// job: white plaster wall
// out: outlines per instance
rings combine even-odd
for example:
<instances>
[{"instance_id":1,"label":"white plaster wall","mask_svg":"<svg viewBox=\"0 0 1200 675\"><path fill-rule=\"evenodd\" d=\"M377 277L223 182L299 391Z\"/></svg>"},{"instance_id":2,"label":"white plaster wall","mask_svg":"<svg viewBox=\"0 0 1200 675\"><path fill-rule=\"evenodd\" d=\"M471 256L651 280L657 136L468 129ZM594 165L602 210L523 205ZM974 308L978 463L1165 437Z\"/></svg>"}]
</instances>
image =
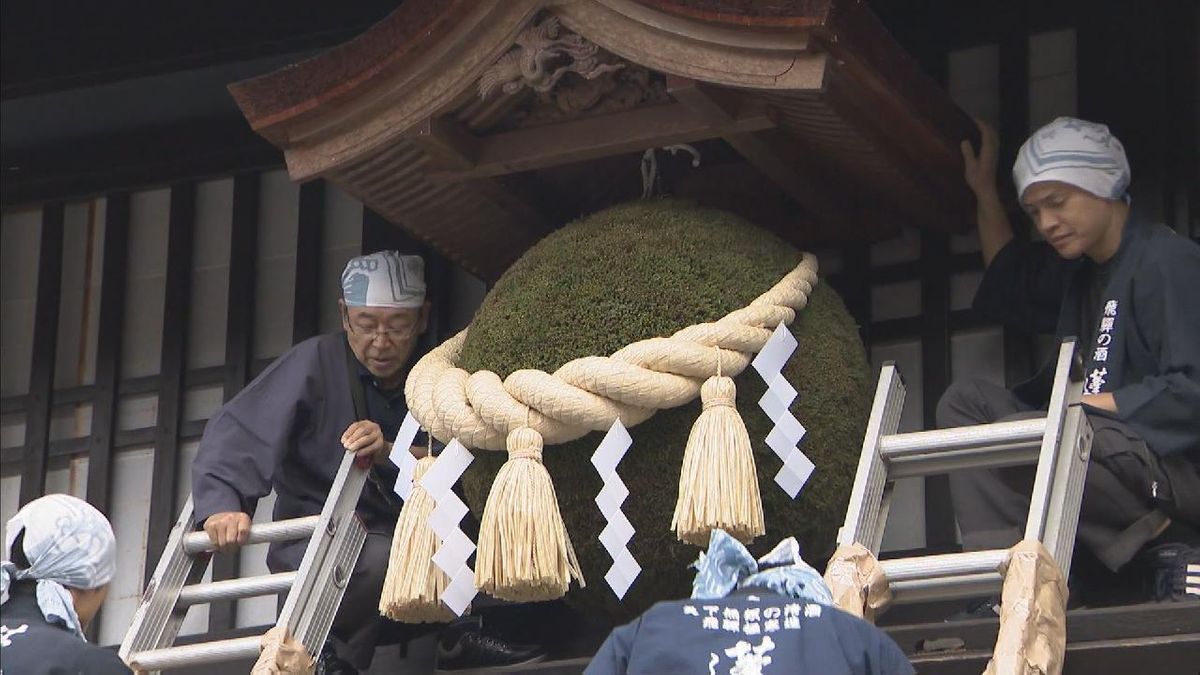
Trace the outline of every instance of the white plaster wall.
<instances>
[{"instance_id":1,"label":"white plaster wall","mask_svg":"<svg viewBox=\"0 0 1200 675\"><path fill-rule=\"evenodd\" d=\"M4 212L0 220L0 267L3 271L3 282L0 286L0 348L0 396L20 395L29 392L29 366L32 353L32 339L42 216L40 209L25 209L17 211Z\"/></svg>"},{"instance_id":2,"label":"white plaster wall","mask_svg":"<svg viewBox=\"0 0 1200 675\"><path fill-rule=\"evenodd\" d=\"M222 365L225 360L225 341L233 193L233 178L199 182L196 187L196 205L194 238L192 252L192 272L187 364L188 369Z\"/></svg>"},{"instance_id":3,"label":"white plaster wall","mask_svg":"<svg viewBox=\"0 0 1200 675\"><path fill-rule=\"evenodd\" d=\"M1077 112L1076 43L1076 34L1074 28L1031 35L1029 41L1029 114L1030 132L1060 116L1075 116Z\"/></svg>"},{"instance_id":4,"label":"white plaster wall","mask_svg":"<svg viewBox=\"0 0 1200 675\"><path fill-rule=\"evenodd\" d=\"M170 195L168 188L132 193L130 203L129 245L121 369L123 379L156 374L159 370L161 357L163 305L164 300Z\"/></svg>"},{"instance_id":5,"label":"white plaster wall","mask_svg":"<svg viewBox=\"0 0 1200 675\"><path fill-rule=\"evenodd\" d=\"M104 645L118 644L122 640L142 596L144 571L147 565L155 565L161 551L146 552L146 542L150 502L150 486L152 479L152 447L142 447L121 451L115 455L112 468L113 480L109 515L117 542L117 573L113 580L100 618L98 643Z\"/></svg>"}]
</instances>

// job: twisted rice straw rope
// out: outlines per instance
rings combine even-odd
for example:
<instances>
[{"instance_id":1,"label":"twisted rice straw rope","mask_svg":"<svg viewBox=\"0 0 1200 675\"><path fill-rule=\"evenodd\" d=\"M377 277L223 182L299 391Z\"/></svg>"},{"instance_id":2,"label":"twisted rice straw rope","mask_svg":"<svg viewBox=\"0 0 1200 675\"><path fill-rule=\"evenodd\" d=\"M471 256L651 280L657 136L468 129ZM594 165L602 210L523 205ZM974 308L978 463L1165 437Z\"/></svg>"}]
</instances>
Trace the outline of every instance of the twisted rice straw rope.
<instances>
[{"instance_id":1,"label":"twisted rice straw rope","mask_svg":"<svg viewBox=\"0 0 1200 675\"><path fill-rule=\"evenodd\" d=\"M618 417L627 428L643 422L659 410L683 405L698 397L702 381L718 373L711 349L724 349L722 374L734 378L743 371L780 323L792 324L798 311L804 308L817 281L817 259L810 253L803 253L800 263L777 284L743 308L733 311L716 321L689 326L670 336L636 341L607 357L593 356L574 359L551 373L531 369L514 371L504 380L490 370L469 373L457 366L469 327L429 352L412 368L404 388L412 415L440 441L456 438L467 447L505 451L508 432L526 425L540 432L547 446L572 441L594 430L607 430Z\"/></svg>"}]
</instances>

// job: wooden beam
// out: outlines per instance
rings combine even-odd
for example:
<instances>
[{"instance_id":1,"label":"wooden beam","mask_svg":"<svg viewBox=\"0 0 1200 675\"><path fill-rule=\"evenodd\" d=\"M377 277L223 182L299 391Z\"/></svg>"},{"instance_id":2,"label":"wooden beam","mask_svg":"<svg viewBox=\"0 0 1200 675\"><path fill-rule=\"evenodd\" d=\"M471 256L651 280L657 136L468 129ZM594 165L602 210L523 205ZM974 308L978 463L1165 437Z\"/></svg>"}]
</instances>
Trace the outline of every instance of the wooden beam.
<instances>
[{"instance_id":1,"label":"wooden beam","mask_svg":"<svg viewBox=\"0 0 1200 675\"><path fill-rule=\"evenodd\" d=\"M431 172L433 180L458 182L474 178L504 175L644 150L648 148L699 141L729 134L758 131L776 126L764 109L746 111L726 125L713 125L700 118L684 105L677 103L644 107L629 111L576 119L558 123L480 137L477 157L470 170Z\"/></svg>"},{"instance_id":2,"label":"wooden beam","mask_svg":"<svg viewBox=\"0 0 1200 675\"><path fill-rule=\"evenodd\" d=\"M969 191L965 186L951 182L947 175L930 169L915 143L896 137L901 131L889 127L884 120L895 118L911 121L909 112L896 109L898 104L883 97L871 101L872 94L859 91L860 84L847 77L833 77L822 98L832 111L880 152L912 186L917 192L909 197L915 206L905 208L905 212L924 217L922 225L953 232L962 231L972 204ZM937 200L939 209L927 209L923 200Z\"/></svg>"},{"instance_id":3,"label":"wooden beam","mask_svg":"<svg viewBox=\"0 0 1200 675\"><path fill-rule=\"evenodd\" d=\"M317 334L319 330L321 250L322 232L325 213L325 183L317 179L300 185L298 230L294 278L294 299L292 344L296 344Z\"/></svg>"},{"instance_id":4,"label":"wooden beam","mask_svg":"<svg viewBox=\"0 0 1200 675\"><path fill-rule=\"evenodd\" d=\"M110 498L114 439L117 428L117 417L121 363L122 334L124 325L129 232L130 200L129 192L107 194L106 202L100 306L97 333L97 351L88 468L87 497L89 502L106 515L110 515Z\"/></svg>"},{"instance_id":5,"label":"wooden beam","mask_svg":"<svg viewBox=\"0 0 1200 675\"><path fill-rule=\"evenodd\" d=\"M779 153L780 148L769 143L753 132L731 132L720 136L751 165L784 191L789 197L805 210L825 219L837 219L846 215L847 206L836 202L820 180L815 179L812 173L800 171L795 158L786 158ZM700 119L711 126L728 129L734 125L742 101L736 92L709 87L690 79L672 75L667 76L667 90L674 98Z\"/></svg>"},{"instance_id":6,"label":"wooden beam","mask_svg":"<svg viewBox=\"0 0 1200 675\"><path fill-rule=\"evenodd\" d=\"M406 139L422 150L432 161L432 175L435 180L447 180L449 176L469 175L474 172L481 153L481 140L447 115L435 118L428 118L407 133ZM548 232L552 228L545 215L526 200L494 179L486 177L477 177L466 181L469 189L488 200L498 208L512 215L515 221L526 224L537 232ZM455 183L460 178L452 178Z\"/></svg>"},{"instance_id":7,"label":"wooden beam","mask_svg":"<svg viewBox=\"0 0 1200 675\"><path fill-rule=\"evenodd\" d=\"M27 405L25 439L20 486L20 503L24 504L43 495L45 487L49 449L49 438L56 359L61 287L64 216L64 209L61 203L44 204L42 213L37 285L29 389Z\"/></svg>"},{"instance_id":8,"label":"wooden beam","mask_svg":"<svg viewBox=\"0 0 1200 675\"><path fill-rule=\"evenodd\" d=\"M180 426L183 414L183 379L186 368L188 323L190 312L193 240L195 220L195 183L187 182L171 186L168 228L167 257L162 326L162 343L160 361L160 381L154 442L150 507L146 546L151 558L162 551L177 515L178 472L180 455ZM146 565L144 572L146 581L153 575L153 565Z\"/></svg>"},{"instance_id":9,"label":"wooden beam","mask_svg":"<svg viewBox=\"0 0 1200 675\"><path fill-rule=\"evenodd\" d=\"M1200 612L1187 603L1153 603L1145 604L1069 610L1066 615L1068 641L1072 644L1171 635L1200 633ZM908 655L917 655L923 642L936 639L955 638L963 641L965 650L992 650L996 642L999 625L998 618L986 619L886 626L885 630ZM1170 672L1163 669L1154 672Z\"/></svg>"},{"instance_id":10,"label":"wooden beam","mask_svg":"<svg viewBox=\"0 0 1200 675\"><path fill-rule=\"evenodd\" d=\"M283 165L282 152L249 128L243 119L210 121L189 121L154 129L142 127L108 136L65 140L4 150L6 170L0 192L0 205L9 206L93 196L98 193L137 189L184 180L223 176L236 171L277 168Z\"/></svg>"},{"instance_id":11,"label":"wooden beam","mask_svg":"<svg viewBox=\"0 0 1200 675\"><path fill-rule=\"evenodd\" d=\"M451 118L444 116L427 118L406 133L405 137L431 157L435 163L450 171L470 171L476 164L480 151L480 140Z\"/></svg>"}]
</instances>

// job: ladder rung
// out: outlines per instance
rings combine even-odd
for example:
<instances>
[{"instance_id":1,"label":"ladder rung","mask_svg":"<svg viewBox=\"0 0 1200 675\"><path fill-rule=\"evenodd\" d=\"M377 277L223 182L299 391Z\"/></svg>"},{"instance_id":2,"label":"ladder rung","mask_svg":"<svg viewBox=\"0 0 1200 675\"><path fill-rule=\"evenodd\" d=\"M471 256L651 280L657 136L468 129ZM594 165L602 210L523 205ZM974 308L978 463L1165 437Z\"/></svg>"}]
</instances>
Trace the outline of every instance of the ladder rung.
<instances>
[{"instance_id":1,"label":"ladder rung","mask_svg":"<svg viewBox=\"0 0 1200 675\"><path fill-rule=\"evenodd\" d=\"M887 462L910 455L928 454L934 452L977 450L984 453L991 448L1030 444L1040 447L1045 431L1046 419L1039 418L953 428L888 435L880 438L880 454Z\"/></svg>"},{"instance_id":2,"label":"ladder rung","mask_svg":"<svg viewBox=\"0 0 1200 675\"><path fill-rule=\"evenodd\" d=\"M888 466L888 479L896 479L941 474L964 469L983 469L1036 464L1040 454L1040 446L1027 442L981 449L956 450L904 455L890 460Z\"/></svg>"},{"instance_id":3,"label":"ladder rung","mask_svg":"<svg viewBox=\"0 0 1200 675\"><path fill-rule=\"evenodd\" d=\"M256 525L252 525L246 545L296 540L310 537L319 521L320 516L310 516ZM207 534L203 530L185 535L183 541L184 551L190 555L214 550L214 548Z\"/></svg>"},{"instance_id":4,"label":"ladder rung","mask_svg":"<svg viewBox=\"0 0 1200 675\"><path fill-rule=\"evenodd\" d=\"M181 667L259 658L261 636L245 637L151 650L134 654L129 660L132 668L143 671L157 671Z\"/></svg>"},{"instance_id":5,"label":"ladder rung","mask_svg":"<svg viewBox=\"0 0 1200 675\"><path fill-rule=\"evenodd\" d=\"M929 580L934 587L940 583L954 583L954 579L962 576L996 573L1011 551L1007 549L993 549L989 550L894 559L879 561L884 573L890 583L920 580Z\"/></svg>"},{"instance_id":6,"label":"ladder rung","mask_svg":"<svg viewBox=\"0 0 1200 675\"><path fill-rule=\"evenodd\" d=\"M900 582L889 583L889 587L893 594L893 603L898 604L906 604L949 600L974 597L983 597L999 593L1003 584L1003 577L997 572L981 574L967 574L944 579L917 579Z\"/></svg>"},{"instance_id":7,"label":"ladder rung","mask_svg":"<svg viewBox=\"0 0 1200 675\"><path fill-rule=\"evenodd\" d=\"M269 575L189 585L182 588L176 606L182 607L224 600L230 600L274 594L289 591L296 576L296 572L284 572Z\"/></svg>"}]
</instances>

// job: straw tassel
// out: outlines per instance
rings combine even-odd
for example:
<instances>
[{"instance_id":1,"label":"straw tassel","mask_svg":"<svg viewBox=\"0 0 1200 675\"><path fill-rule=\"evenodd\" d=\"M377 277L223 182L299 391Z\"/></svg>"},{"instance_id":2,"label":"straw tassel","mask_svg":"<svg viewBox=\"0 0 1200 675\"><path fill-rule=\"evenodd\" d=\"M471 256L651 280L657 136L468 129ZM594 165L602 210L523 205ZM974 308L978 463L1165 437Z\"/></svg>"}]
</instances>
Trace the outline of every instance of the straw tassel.
<instances>
[{"instance_id":1,"label":"straw tassel","mask_svg":"<svg viewBox=\"0 0 1200 675\"><path fill-rule=\"evenodd\" d=\"M584 580L558 506L554 486L542 460L543 438L536 430L525 426L513 430L507 437L508 460L501 468L491 488L481 521L475 570L475 586L482 592L504 600L521 602L551 600L564 596L573 577L584 587Z\"/></svg>"},{"instance_id":2,"label":"straw tassel","mask_svg":"<svg viewBox=\"0 0 1200 675\"><path fill-rule=\"evenodd\" d=\"M396 525L390 555L389 565L385 578L379 604L380 613L392 620L408 623L433 623L450 621L455 617L441 601L441 596L449 582L447 575L433 563L432 559L440 545L439 539L427 523L436 503L419 481L435 462L435 458L430 455L417 460L413 476L414 484L408 500L404 502Z\"/></svg>"},{"instance_id":3,"label":"straw tassel","mask_svg":"<svg viewBox=\"0 0 1200 675\"><path fill-rule=\"evenodd\" d=\"M721 528L746 545L765 532L764 519L752 447L746 427L736 408L736 388L732 379L721 374L720 353L719 348L717 375L708 379L701 387L702 411L689 436L684 455L677 502L672 523L679 540L699 546L707 546L712 528Z\"/></svg>"}]
</instances>

